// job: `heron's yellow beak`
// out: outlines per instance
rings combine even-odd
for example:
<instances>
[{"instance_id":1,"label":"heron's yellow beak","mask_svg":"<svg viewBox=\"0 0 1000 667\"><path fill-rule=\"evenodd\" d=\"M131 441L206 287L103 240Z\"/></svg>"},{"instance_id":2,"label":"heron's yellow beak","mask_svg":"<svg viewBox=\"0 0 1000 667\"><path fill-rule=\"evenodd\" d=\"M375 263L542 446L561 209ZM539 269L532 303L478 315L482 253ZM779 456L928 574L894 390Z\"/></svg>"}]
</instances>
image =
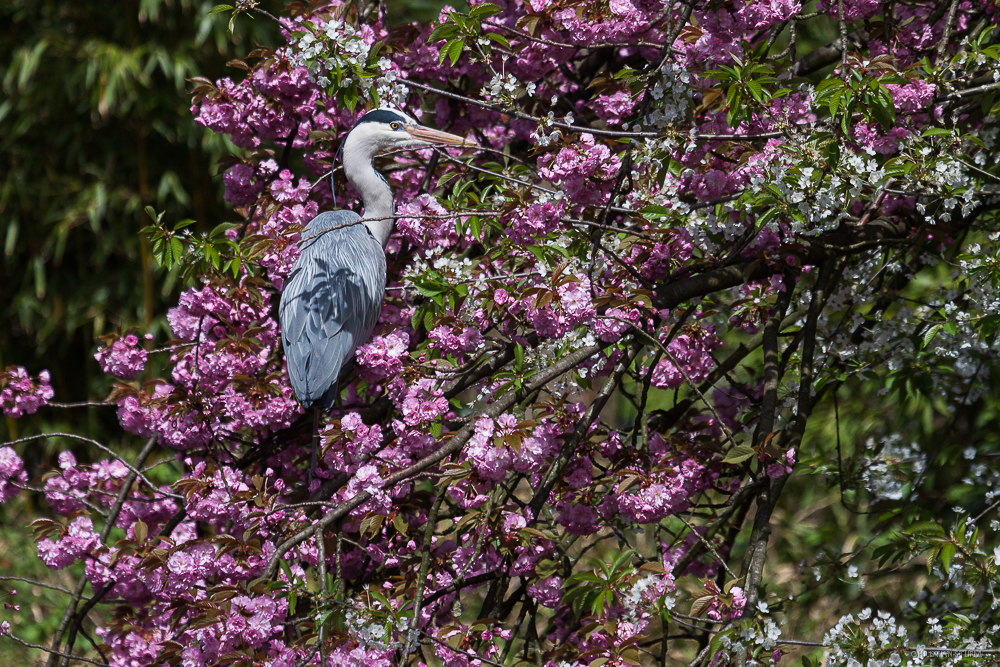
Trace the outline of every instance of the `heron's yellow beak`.
<instances>
[{"instance_id":1,"label":"heron's yellow beak","mask_svg":"<svg viewBox=\"0 0 1000 667\"><path fill-rule=\"evenodd\" d=\"M423 126L409 126L404 128L407 133L415 139L430 144L444 145L462 147L477 147L480 145L473 139L469 139Z\"/></svg>"}]
</instances>

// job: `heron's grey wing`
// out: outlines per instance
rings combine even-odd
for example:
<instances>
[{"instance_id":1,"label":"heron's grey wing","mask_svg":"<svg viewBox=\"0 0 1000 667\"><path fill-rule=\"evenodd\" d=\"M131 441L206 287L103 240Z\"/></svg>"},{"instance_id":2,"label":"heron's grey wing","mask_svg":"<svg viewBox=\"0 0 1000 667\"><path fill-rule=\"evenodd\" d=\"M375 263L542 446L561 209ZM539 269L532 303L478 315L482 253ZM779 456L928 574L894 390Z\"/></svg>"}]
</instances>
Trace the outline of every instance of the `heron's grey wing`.
<instances>
[{"instance_id":1,"label":"heron's grey wing","mask_svg":"<svg viewBox=\"0 0 1000 667\"><path fill-rule=\"evenodd\" d=\"M338 377L358 347L368 341L380 313L384 294L386 264L383 250L363 224L337 227L358 220L358 216L349 210L318 215L303 234L309 239L301 244L301 253L283 290L279 312L290 381L297 397L303 405L330 409L335 396Z\"/></svg>"}]
</instances>

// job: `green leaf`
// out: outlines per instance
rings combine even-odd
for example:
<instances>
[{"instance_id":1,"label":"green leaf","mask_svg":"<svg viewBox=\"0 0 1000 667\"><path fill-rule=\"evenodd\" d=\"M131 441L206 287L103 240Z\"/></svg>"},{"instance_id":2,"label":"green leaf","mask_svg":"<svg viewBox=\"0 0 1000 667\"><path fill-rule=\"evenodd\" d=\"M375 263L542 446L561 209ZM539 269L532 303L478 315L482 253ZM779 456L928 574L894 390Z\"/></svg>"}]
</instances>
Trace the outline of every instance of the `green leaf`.
<instances>
[{"instance_id":1,"label":"green leaf","mask_svg":"<svg viewBox=\"0 0 1000 667\"><path fill-rule=\"evenodd\" d=\"M211 15L231 10L233 9L233 5L224 4L215 5L210 11L208 15Z\"/></svg>"},{"instance_id":2,"label":"green leaf","mask_svg":"<svg viewBox=\"0 0 1000 667\"><path fill-rule=\"evenodd\" d=\"M442 188L453 179L459 175L458 171L449 171L442 175L439 179L436 187Z\"/></svg>"},{"instance_id":3,"label":"green leaf","mask_svg":"<svg viewBox=\"0 0 1000 667\"><path fill-rule=\"evenodd\" d=\"M644 217L651 220L654 219L659 219L669 217L670 211L666 207L659 205L652 204L647 206L640 211Z\"/></svg>"},{"instance_id":4,"label":"green leaf","mask_svg":"<svg viewBox=\"0 0 1000 667\"><path fill-rule=\"evenodd\" d=\"M342 89L341 99L350 111L353 112L358 102L358 94L356 85L353 83L345 89Z\"/></svg>"},{"instance_id":5,"label":"green leaf","mask_svg":"<svg viewBox=\"0 0 1000 667\"><path fill-rule=\"evenodd\" d=\"M173 258L171 264L175 262L180 260L184 250L183 243L177 238L175 237L170 239L170 248Z\"/></svg>"},{"instance_id":6,"label":"green leaf","mask_svg":"<svg viewBox=\"0 0 1000 667\"><path fill-rule=\"evenodd\" d=\"M772 219L777 216L780 211L777 207L767 207L767 210L757 218L755 225L757 229L761 229Z\"/></svg>"},{"instance_id":7,"label":"green leaf","mask_svg":"<svg viewBox=\"0 0 1000 667\"><path fill-rule=\"evenodd\" d=\"M526 249L534 255L539 262L545 262L545 258L544 249L535 245L531 245Z\"/></svg>"},{"instance_id":8,"label":"green leaf","mask_svg":"<svg viewBox=\"0 0 1000 667\"><path fill-rule=\"evenodd\" d=\"M729 91L727 95L727 100L729 104L727 112L727 122L730 127L736 127L740 118L741 94L735 85L730 87Z\"/></svg>"},{"instance_id":9,"label":"green leaf","mask_svg":"<svg viewBox=\"0 0 1000 667\"><path fill-rule=\"evenodd\" d=\"M953 558L957 550L956 544L949 542L941 547L940 557L943 568L943 572L946 573L950 570L950 566Z\"/></svg>"},{"instance_id":10,"label":"green leaf","mask_svg":"<svg viewBox=\"0 0 1000 667\"><path fill-rule=\"evenodd\" d=\"M942 328L942 325L933 325L927 329L924 333L922 337L922 348L926 348L933 339Z\"/></svg>"},{"instance_id":11,"label":"green leaf","mask_svg":"<svg viewBox=\"0 0 1000 667\"><path fill-rule=\"evenodd\" d=\"M727 103L730 108L731 109L739 106L740 99L739 88L735 85L731 85L727 91Z\"/></svg>"},{"instance_id":12,"label":"green leaf","mask_svg":"<svg viewBox=\"0 0 1000 667\"><path fill-rule=\"evenodd\" d=\"M828 104L830 111L831 117L835 117L837 115L842 103L850 99L850 92L845 90L839 90L830 96Z\"/></svg>"},{"instance_id":13,"label":"green leaf","mask_svg":"<svg viewBox=\"0 0 1000 667\"><path fill-rule=\"evenodd\" d=\"M458 27L450 23L446 23L437 26L432 32L428 39L427 43L432 44L443 39L448 40L455 36L458 32ZM439 61L443 60L443 55Z\"/></svg>"},{"instance_id":14,"label":"green leaf","mask_svg":"<svg viewBox=\"0 0 1000 667\"><path fill-rule=\"evenodd\" d=\"M727 72L720 70L709 70L702 73L701 76L704 78L711 78L718 79L721 81L727 81L731 80L731 75Z\"/></svg>"},{"instance_id":15,"label":"green leaf","mask_svg":"<svg viewBox=\"0 0 1000 667\"><path fill-rule=\"evenodd\" d=\"M844 83L840 78L830 78L826 79L818 84L815 90L818 99L820 98L820 94L824 93L829 90L844 87Z\"/></svg>"},{"instance_id":16,"label":"green leaf","mask_svg":"<svg viewBox=\"0 0 1000 667\"><path fill-rule=\"evenodd\" d=\"M418 284L414 284L420 294L425 297L429 298L433 298L442 294L444 291L443 289L436 287L428 287Z\"/></svg>"},{"instance_id":17,"label":"green leaf","mask_svg":"<svg viewBox=\"0 0 1000 667\"><path fill-rule=\"evenodd\" d=\"M917 521L901 531L904 535L925 536L945 536L945 529L939 524L931 521Z\"/></svg>"},{"instance_id":18,"label":"green leaf","mask_svg":"<svg viewBox=\"0 0 1000 667\"><path fill-rule=\"evenodd\" d=\"M227 231L234 228L238 227L237 223L231 223L225 222L216 226L210 233L210 237L214 237L213 238L221 236Z\"/></svg>"},{"instance_id":19,"label":"green leaf","mask_svg":"<svg viewBox=\"0 0 1000 667\"><path fill-rule=\"evenodd\" d=\"M369 50L369 54L367 64L370 68L376 64L379 57L379 53L381 50L386 40L380 40L372 45L371 49Z\"/></svg>"},{"instance_id":20,"label":"green leaf","mask_svg":"<svg viewBox=\"0 0 1000 667\"><path fill-rule=\"evenodd\" d=\"M462 43L461 38L456 38L451 40L443 47L441 49L439 53L439 65L443 64L446 57L448 57L450 50L455 43Z\"/></svg>"},{"instance_id":21,"label":"green leaf","mask_svg":"<svg viewBox=\"0 0 1000 667\"><path fill-rule=\"evenodd\" d=\"M841 117L841 122L840 124L842 132L846 135L850 133L850 127L849 123L852 115L854 105L854 101L850 100L845 108L844 112Z\"/></svg>"},{"instance_id":22,"label":"green leaf","mask_svg":"<svg viewBox=\"0 0 1000 667\"><path fill-rule=\"evenodd\" d=\"M926 557L926 565L928 574L931 574L934 566L940 554L941 548L940 546L935 546L928 551Z\"/></svg>"},{"instance_id":23,"label":"green leaf","mask_svg":"<svg viewBox=\"0 0 1000 667\"><path fill-rule=\"evenodd\" d=\"M741 80L741 74L737 70L730 66L726 65L720 65L721 69L728 73L732 79L737 80Z\"/></svg>"},{"instance_id":24,"label":"green leaf","mask_svg":"<svg viewBox=\"0 0 1000 667\"><path fill-rule=\"evenodd\" d=\"M515 369L519 372L523 369L524 359L524 349L520 343L516 343L515 348Z\"/></svg>"},{"instance_id":25,"label":"green leaf","mask_svg":"<svg viewBox=\"0 0 1000 667\"><path fill-rule=\"evenodd\" d=\"M751 458L755 453L752 447L746 444L740 444L728 451L722 463L738 464Z\"/></svg>"},{"instance_id":26,"label":"green leaf","mask_svg":"<svg viewBox=\"0 0 1000 667\"><path fill-rule=\"evenodd\" d=\"M477 216L473 216L469 218L469 224L473 235L478 241L482 242L482 224L480 218Z\"/></svg>"},{"instance_id":27,"label":"green leaf","mask_svg":"<svg viewBox=\"0 0 1000 667\"><path fill-rule=\"evenodd\" d=\"M499 34L494 32L489 32L486 36L491 40L503 46L508 49L512 48L511 47L509 41L503 36Z\"/></svg>"},{"instance_id":28,"label":"green leaf","mask_svg":"<svg viewBox=\"0 0 1000 667\"><path fill-rule=\"evenodd\" d=\"M458 61L460 58L465 46L464 41L457 39L451 42L448 48L448 55L450 59L452 67L456 66Z\"/></svg>"},{"instance_id":29,"label":"green leaf","mask_svg":"<svg viewBox=\"0 0 1000 667\"><path fill-rule=\"evenodd\" d=\"M491 3L484 3L477 6L471 10L469 14L470 18L479 19L486 18L501 13L502 10L496 5Z\"/></svg>"}]
</instances>

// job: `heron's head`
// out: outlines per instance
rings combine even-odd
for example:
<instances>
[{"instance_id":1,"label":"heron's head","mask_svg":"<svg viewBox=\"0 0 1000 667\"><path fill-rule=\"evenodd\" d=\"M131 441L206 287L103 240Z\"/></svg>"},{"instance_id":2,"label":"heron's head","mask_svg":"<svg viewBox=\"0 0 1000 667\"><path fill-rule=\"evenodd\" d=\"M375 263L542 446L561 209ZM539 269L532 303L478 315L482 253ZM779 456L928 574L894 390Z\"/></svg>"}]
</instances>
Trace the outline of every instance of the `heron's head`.
<instances>
[{"instance_id":1,"label":"heron's head","mask_svg":"<svg viewBox=\"0 0 1000 667\"><path fill-rule=\"evenodd\" d=\"M478 145L472 140L419 125L415 120L397 110L379 109L368 112L358 121L349 133L344 145L345 153L349 152L372 156L380 151L389 149L437 145L463 147L474 147Z\"/></svg>"}]
</instances>

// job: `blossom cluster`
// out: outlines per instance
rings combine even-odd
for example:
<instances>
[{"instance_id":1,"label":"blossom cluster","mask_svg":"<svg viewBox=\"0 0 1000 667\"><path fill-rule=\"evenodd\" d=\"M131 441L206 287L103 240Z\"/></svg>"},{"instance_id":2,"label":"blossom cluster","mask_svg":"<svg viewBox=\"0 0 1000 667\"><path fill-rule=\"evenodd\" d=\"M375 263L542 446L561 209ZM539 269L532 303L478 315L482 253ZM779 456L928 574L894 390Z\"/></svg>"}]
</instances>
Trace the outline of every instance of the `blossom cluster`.
<instances>
[{"instance_id":1,"label":"blossom cluster","mask_svg":"<svg viewBox=\"0 0 1000 667\"><path fill-rule=\"evenodd\" d=\"M97 352L95 357L104 372L120 379L129 380L138 376L144 369L148 357L146 349L139 347L139 338L133 334L129 334L122 338L117 337L109 341L108 345ZM146 339L152 339L152 334L147 334Z\"/></svg>"},{"instance_id":2,"label":"blossom cluster","mask_svg":"<svg viewBox=\"0 0 1000 667\"><path fill-rule=\"evenodd\" d=\"M21 491L17 486L27 484L27 473L24 468L24 463L11 446L0 447L0 503L7 502Z\"/></svg>"},{"instance_id":3,"label":"blossom cluster","mask_svg":"<svg viewBox=\"0 0 1000 667\"><path fill-rule=\"evenodd\" d=\"M51 378L48 370L42 370L34 381L30 377L25 368L12 366L0 373L0 404L6 416L15 418L34 413L54 397L54 391L50 385Z\"/></svg>"}]
</instances>

